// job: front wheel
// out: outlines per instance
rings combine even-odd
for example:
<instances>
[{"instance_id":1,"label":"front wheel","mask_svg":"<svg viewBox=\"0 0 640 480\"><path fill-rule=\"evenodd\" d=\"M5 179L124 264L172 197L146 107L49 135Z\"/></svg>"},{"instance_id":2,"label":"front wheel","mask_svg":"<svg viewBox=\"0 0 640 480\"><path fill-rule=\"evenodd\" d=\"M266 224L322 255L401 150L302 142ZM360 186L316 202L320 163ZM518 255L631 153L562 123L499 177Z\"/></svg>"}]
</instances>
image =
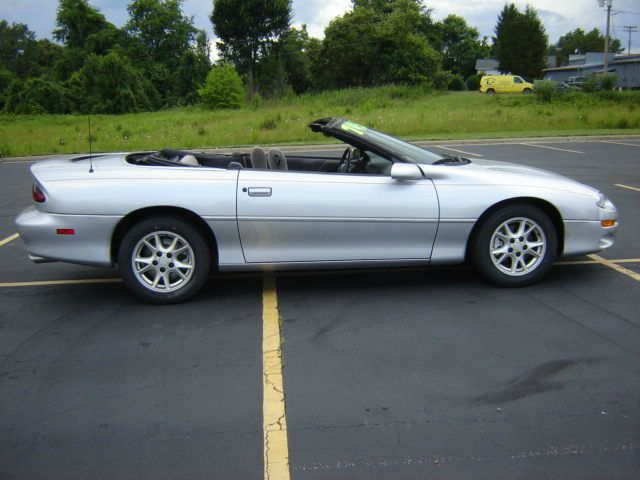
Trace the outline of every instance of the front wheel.
<instances>
[{"instance_id":1,"label":"front wheel","mask_svg":"<svg viewBox=\"0 0 640 480\"><path fill-rule=\"evenodd\" d=\"M529 285L538 281L548 272L556 258L558 239L554 225L548 216L540 209L532 206L523 205L507 207L491 214L480 226L471 249L473 262L481 273L492 282L502 286L514 287Z\"/></svg>"},{"instance_id":2,"label":"front wheel","mask_svg":"<svg viewBox=\"0 0 640 480\"><path fill-rule=\"evenodd\" d=\"M151 303L166 304L182 302L194 295L203 286L209 274L211 263L210 251L202 235L193 225L178 218L166 217L154 217L142 221L133 226L123 237L118 254L118 266L125 284L136 296Z\"/></svg>"},{"instance_id":3,"label":"front wheel","mask_svg":"<svg viewBox=\"0 0 640 480\"><path fill-rule=\"evenodd\" d=\"M522 93L525 95L527 95L532 93L532 90L528 88L524 89Z\"/></svg>"}]
</instances>

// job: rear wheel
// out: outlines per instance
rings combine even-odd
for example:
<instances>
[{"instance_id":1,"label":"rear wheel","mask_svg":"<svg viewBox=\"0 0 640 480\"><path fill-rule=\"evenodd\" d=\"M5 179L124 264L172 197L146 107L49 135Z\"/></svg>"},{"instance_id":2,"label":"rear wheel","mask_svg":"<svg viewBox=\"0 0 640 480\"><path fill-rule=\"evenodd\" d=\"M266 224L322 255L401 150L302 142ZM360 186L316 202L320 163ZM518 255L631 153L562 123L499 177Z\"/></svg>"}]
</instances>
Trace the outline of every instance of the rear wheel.
<instances>
[{"instance_id":1,"label":"rear wheel","mask_svg":"<svg viewBox=\"0 0 640 480\"><path fill-rule=\"evenodd\" d=\"M487 95L492 96L495 94L495 90L493 89L488 89L486 92Z\"/></svg>"},{"instance_id":2,"label":"rear wheel","mask_svg":"<svg viewBox=\"0 0 640 480\"><path fill-rule=\"evenodd\" d=\"M202 235L193 225L178 218L168 217L154 217L142 221L133 226L124 236L120 245L118 257L118 266L126 286L141 299L155 304L167 304L185 301L199 291L207 279L210 270L211 260L210 251Z\"/></svg>"},{"instance_id":3,"label":"rear wheel","mask_svg":"<svg viewBox=\"0 0 640 480\"><path fill-rule=\"evenodd\" d=\"M480 225L471 252L474 263L480 272L489 280L499 285L513 287L529 285L541 279L549 270L555 260L558 242L556 230L550 218L539 208L527 205L507 207L495 212Z\"/></svg>"}]
</instances>

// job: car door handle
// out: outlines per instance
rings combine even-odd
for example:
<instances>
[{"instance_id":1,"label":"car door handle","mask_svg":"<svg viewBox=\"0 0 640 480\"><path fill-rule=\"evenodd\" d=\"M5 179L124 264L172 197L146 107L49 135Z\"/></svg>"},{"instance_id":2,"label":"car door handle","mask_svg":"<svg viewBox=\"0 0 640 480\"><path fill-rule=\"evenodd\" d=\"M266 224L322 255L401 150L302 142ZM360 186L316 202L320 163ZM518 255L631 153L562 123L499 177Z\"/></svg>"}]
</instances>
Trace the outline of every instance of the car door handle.
<instances>
[{"instance_id":1,"label":"car door handle","mask_svg":"<svg viewBox=\"0 0 640 480\"><path fill-rule=\"evenodd\" d=\"M248 195L254 197L270 197L272 193L272 189L269 187L249 187L248 190Z\"/></svg>"}]
</instances>

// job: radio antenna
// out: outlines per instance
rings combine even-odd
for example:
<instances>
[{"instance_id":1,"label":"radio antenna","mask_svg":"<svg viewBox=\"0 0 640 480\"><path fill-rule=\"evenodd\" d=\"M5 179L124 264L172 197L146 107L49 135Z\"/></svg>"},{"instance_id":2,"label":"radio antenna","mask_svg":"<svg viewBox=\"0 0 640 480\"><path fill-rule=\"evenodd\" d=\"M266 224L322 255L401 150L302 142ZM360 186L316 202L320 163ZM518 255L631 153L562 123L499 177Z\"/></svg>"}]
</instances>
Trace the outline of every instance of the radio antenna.
<instances>
[{"instance_id":1,"label":"radio antenna","mask_svg":"<svg viewBox=\"0 0 640 480\"><path fill-rule=\"evenodd\" d=\"M90 166L89 173L93 173L94 171L92 163L92 146L91 125L91 113L89 113L88 116L88 125L89 135L88 139L89 143L89 158Z\"/></svg>"}]
</instances>

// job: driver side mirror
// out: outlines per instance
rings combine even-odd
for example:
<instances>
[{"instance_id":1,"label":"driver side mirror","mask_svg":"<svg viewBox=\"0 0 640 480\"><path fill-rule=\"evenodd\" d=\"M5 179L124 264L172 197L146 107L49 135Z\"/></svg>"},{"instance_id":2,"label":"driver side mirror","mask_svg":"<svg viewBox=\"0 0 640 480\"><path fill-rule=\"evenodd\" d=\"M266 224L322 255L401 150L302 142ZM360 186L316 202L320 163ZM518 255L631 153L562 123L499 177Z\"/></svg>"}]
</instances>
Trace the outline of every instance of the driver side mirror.
<instances>
[{"instance_id":1,"label":"driver side mirror","mask_svg":"<svg viewBox=\"0 0 640 480\"><path fill-rule=\"evenodd\" d=\"M393 163L390 174L392 179L401 180L416 180L424 178L422 171L418 165L406 163Z\"/></svg>"}]
</instances>

